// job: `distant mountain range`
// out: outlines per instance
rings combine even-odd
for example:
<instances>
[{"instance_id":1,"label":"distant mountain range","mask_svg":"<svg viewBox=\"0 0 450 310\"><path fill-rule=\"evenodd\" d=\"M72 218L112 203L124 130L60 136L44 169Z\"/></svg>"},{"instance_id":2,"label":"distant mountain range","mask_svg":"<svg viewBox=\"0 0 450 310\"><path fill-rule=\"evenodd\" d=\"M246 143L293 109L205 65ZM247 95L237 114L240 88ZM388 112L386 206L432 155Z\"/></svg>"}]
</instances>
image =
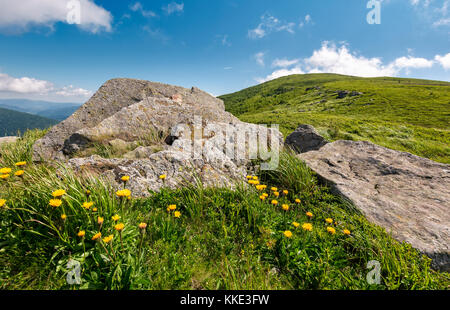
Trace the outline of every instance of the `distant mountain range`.
<instances>
[{"instance_id":1,"label":"distant mountain range","mask_svg":"<svg viewBox=\"0 0 450 310\"><path fill-rule=\"evenodd\" d=\"M62 121L71 115L79 108L81 104L75 103L60 103L43 101L39 101L23 99L0 99L0 108L3 108L15 111L28 113L40 116L58 121Z\"/></svg>"},{"instance_id":2,"label":"distant mountain range","mask_svg":"<svg viewBox=\"0 0 450 310\"><path fill-rule=\"evenodd\" d=\"M59 121L47 118L36 115L0 108L0 137L5 136L13 136L18 135L19 132L22 133L29 129L45 129L54 125Z\"/></svg>"}]
</instances>

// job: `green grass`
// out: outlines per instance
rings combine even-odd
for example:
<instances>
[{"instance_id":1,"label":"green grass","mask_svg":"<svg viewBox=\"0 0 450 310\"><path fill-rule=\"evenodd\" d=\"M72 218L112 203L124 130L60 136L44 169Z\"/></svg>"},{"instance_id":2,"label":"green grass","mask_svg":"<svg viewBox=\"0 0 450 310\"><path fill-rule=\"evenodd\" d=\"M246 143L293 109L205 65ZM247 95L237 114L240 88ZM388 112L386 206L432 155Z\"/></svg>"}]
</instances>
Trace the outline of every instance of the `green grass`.
<instances>
[{"instance_id":1,"label":"green grass","mask_svg":"<svg viewBox=\"0 0 450 310\"><path fill-rule=\"evenodd\" d=\"M306 75L295 75L284 77L228 95L221 96L225 103L226 109L244 121L259 124L280 124L280 129L285 136L289 134L301 124L311 124L326 138L332 141L340 139L353 140L366 140L396 150L405 151L443 163L450 163L450 83L436 81L396 78L362 78L331 74L308 74ZM362 92L362 95L337 99L336 91L343 90ZM317 86L321 89L305 90Z\"/></svg>"},{"instance_id":2,"label":"green grass","mask_svg":"<svg viewBox=\"0 0 450 310\"><path fill-rule=\"evenodd\" d=\"M83 283L75 289L447 289L450 282L448 273L439 273L430 269L430 260L406 244L395 241L382 229L370 223L351 206L343 202L318 183L315 174L291 154L282 153L279 170L265 173L259 176L262 183L290 191L287 195L281 195L278 206L270 205L274 195L261 202L259 191L244 180L235 190L223 188L203 188L201 184L176 190L165 189L145 199L120 200L108 183L99 179L89 178L82 179L63 166L27 165L23 178L13 177L0 183L0 199L6 199L6 203L0 210L0 289L73 289L66 283L67 263L70 258L81 261ZM25 134L19 142L2 147L0 151L0 167L14 167L15 162L25 160L31 163L31 145L44 133L33 131ZM368 285L366 264L371 260L378 260L381 265L381 285ZM98 230L97 216L103 216L102 236L114 235L111 246L90 240ZM59 188L66 190L62 205L56 209L48 205L52 192ZM121 237L113 228L114 223L111 217L118 213L125 226ZM314 224L311 232L292 226L293 221ZM332 218L336 234L332 235L327 232L325 218ZM166 210L169 204L176 204L181 217L177 218ZM89 211L80 206L86 201L95 202ZM143 221L149 225L143 234L137 225ZM282 233L287 230L293 231L293 238L287 238ZM86 232L85 240L76 236L81 229ZM290 211L282 211L281 204L290 204ZM307 210L315 215L310 221L306 215ZM343 228L351 230L351 236L342 233ZM65 222L60 218L63 213L68 216ZM295 199L302 199L300 204L294 203ZM85 190L91 190L89 198Z\"/></svg>"}]
</instances>

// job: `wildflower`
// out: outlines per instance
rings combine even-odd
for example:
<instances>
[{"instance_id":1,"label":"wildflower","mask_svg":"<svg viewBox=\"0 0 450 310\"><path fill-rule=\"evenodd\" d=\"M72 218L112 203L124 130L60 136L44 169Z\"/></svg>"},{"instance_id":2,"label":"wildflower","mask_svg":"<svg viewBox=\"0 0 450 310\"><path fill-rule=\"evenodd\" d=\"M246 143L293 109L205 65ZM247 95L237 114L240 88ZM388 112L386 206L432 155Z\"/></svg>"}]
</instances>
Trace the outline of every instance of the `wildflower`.
<instances>
[{"instance_id":1,"label":"wildflower","mask_svg":"<svg viewBox=\"0 0 450 310\"><path fill-rule=\"evenodd\" d=\"M284 205L283 203L282 208L284 211L288 211L289 209L289 205L285 204Z\"/></svg>"},{"instance_id":2,"label":"wildflower","mask_svg":"<svg viewBox=\"0 0 450 310\"><path fill-rule=\"evenodd\" d=\"M298 204L302 203L301 202L301 200L299 199L295 199L295 202Z\"/></svg>"},{"instance_id":3,"label":"wildflower","mask_svg":"<svg viewBox=\"0 0 450 310\"><path fill-rule=\"evenodd\" d=\"M257 176L253 176L253 180L258 180L258 177Z\"/></svg>"},{"instance_id":4,"label":"wildflower","mask_svg":"<svg viewBox=\"0 0 450 310\"><path fill-rule=\"evenodd\" d=\"M329 224L332 224L333 223L333 219L329 218L328 217L325 221Z\"/></svg>"},{"instance_id":5,"label":"wildflower","mask_svg":"<svg viewBox=\"0 0 450 310\"><path fill-rule=\"evenodd\" d=\"M293 222L292 225L297 228L301 225L297 222Z\"/></svg>"},{"instance_id":6,"label":"wildflower","mask_svg":"<svg viewBox=\"0 0 450 310\"><path fill-rule=\"evenodd\" d=\"M306 215L310 218L314 217L312 216L314 215L310 212L307 212Z\"/></svg>"},{"instance_id":7,"label":"wildflower","mask_svg":"<svg viewBox=\"0 0 450 310\"><path fill-rule=\"evenodd\" d=\"M276 187L272 187L271 190L271 191L276 192L277 190L277 188Z\"/></svg>"},{"instance_id":8,"label":"wildflower","mask_svg":"<svg viewBox=\"0 0 450 310\"><path fill-rule=\"evenodd\" d=\"M49 205L56 208L60 206L61 206L62 202L60 199L51 199L49 203Z\"/></svg>"},{"instance_id":9,"label":"wildflower","mask_svg":"<svg viewBox=\"0 0 450 310\"><path fill-rule=\"evenodd\" d=\"M24 166L28 163L26 161L22 161L20 162L15 163L15 166L19 167Z\"/></svg>"},{"instance_id":10,"label":"wildflower","mask_svg":"<svg viewBox=\"0 0 450 310\"><path fill-rule=\"evenodd\" d=\"M97 212L98 210L95 206L92 210L93 212Z\"/></svg>"},{"instance_id":11,"label":"wildflower","mask_svg":"<svg viewBox=\"0 0 450 310\"><path fill-rule=\"evenodd\" d=\"M129 181L130 177L131 176L122 176L121 179L124 183L125 182Z\"/></svg>"},{"instance_id":12,"label":"wildflower","mask_svg":"<svg viewBox=\"0 0 450 310\"><path fill-rule=\"evenodd\" d=\"M266 193L261 194L267 198L269 195Z\"/></svg>"},{"instance_id":13,"label":"wildflower","mask_svg":"<svg viewBox=\"0 0 450 310\"><path fill-rule=\"evenodd\" d=\"M173 204L174 205L169 205L168 208L171 212L172 211L176 210L177 206Z\"/></svg>"},{"instance_id":14,"label":"wildflower","mask_svg":"<svg viewBox=\"0 0 450 310\"><path fill-rule=\"evenodd\" d=\"M9 178L10 175L8 174L2 174L1 176L0 174L0 179L6 180L5 179Z\"/></svg>"},{"instance_id":15,"label":"wildflower","mask_svg":"<svg viewBox=\"0 0 450 310\"><path fill-rule=\"evenodd\" d=\"M112 216L112 220L116 222L121 218L120 216L116 214L117 215Z\"/></svg>"},{"instance_id":16,"label":"wildflower","mask_svg":"<svg viewBox=\"0 0 450 310\"><path fill-rule=\"evenodd\" d=\"M351 233L348 229L344 229L343 232L345 235L350 235Z\"/></svg>"},{"instance_id":17,"label":"wildflower","mask_svg":"<svg viewBox=\"0 0 450 310\"><path fill-rule=\"evenodd\" d=\"M167 176L165 175L167 174L162 174L164 175L160 175L159 178L159 179L164 180L165 180Z\"/></svg>"},{"instance_id":18,"label":"wildflower","mask_svg":"<svg viewBox=\"0 0 450 310\"><path fill-rule=\"evenodd\" d=\"M143 230L146 229L147 225L146 223L141 223L138 225L139 229Z\"/></svg>"},{"instance_id":19,"label":"wildflower","mask_svg":"<svg viewBox=\"0 0 450 310\"><path fill-rule=\"evenodd\" d=\"M175 213L174 211L174 215L176 218L180 218L181 216L181 212L177 211Z\"/></svg>"},{"instance_id":20,"label":"wildflower","mask_svg":"<svg viewBox=\"0 0 450 310\"><path fill-rule=\"evenodd\" d=\"M288 190L283 190L283 194L286 195L288 195Z\"/></svg>"},{"instance_id":21,"label":"wildflower","mask_svg":"<svg viewBox=\"0 0 450 310\"><path fill-rule=\"evenodd\" d=\"M62 196L66 194L66 191L62 189L59 189L57 190L52 193L52 196L55 198L63 197Z\"/></svg>"},{"instance_id":22,"label":"wildflower","mask_svg":"<svg viewBox=\"0 0 450 310\"><path fill-rule=\"evenodd\" d=\"M83 238L85 235L85 231L79 231L77 235L79 236L77 237Z\"/></svg>"},{"instance_id":23,"label":"wildflower","mask_svg":"<svg viewBox=\"0 0 450 310\"><path fill-rule=\"evenodd\" d=\"M288 230L289 231L285 231L284 233L284 236L288 238L291 238L293 234L292 233L292 232Z\"/></svg>"},{"instance_id":24,"label":"wildflower","mask_svg":"<svg viewBox=\"0 0 450 310\"><path fill-rule=\"evenodd\" d=\"M278 201L276 200L272 200L271 203L273 205L277 205L278 203Z\"/></svg>"},{"instance_id":25,"label":"wildflower","mask_svg":"<svg viewBox=\"0 0 450 310\"><path fill-rule=\"evenodd\" d=\"M275 192L273 193L275 197L279 197L280 193L279 195L279 192Z\"/></svg>"},{"instance_id":26,"label":"wildflower","mask_svg":"<svg viewBox=\"0 0 450 310\"><path fill-rule=\"evenodd\" d=\"M260 200L264 201L266 198L266 196L262 195L258 198L260 198Z\"/></svg>"},{"instance_id":27,"label":"wildflower","mask_svg":"<svg viewBox=\"0 0 450 310\"><path fill-rule=\"evenodd\" d=\"M0 199L0 207L2 207L6 204L6 200L4 199Z\"/></svg>"},{"instance_id":28,"label":"wildflower","mask_svg":"<svg viewBox=\"0 0 450 310\"><path fill-rule=\"evenodd\" d=\"M101 238L102 234L101 236L101 232L99 232L92 237L92 241L95 241Z\"/></svg>"},{"instance_id":29,"label":"wildflower","mask_svg":"<svg viewBox=\"0 0 450 310\"><path fill-rule=\"evenodd\" d=\"M124 224L122 223L120 223L114 226L114 228L115 230L120 232L121 231L124 229Z\"/></svg>"},{"instance_id":30,"label":"wildflower","mask_svg":"<svg viewBox=\"0 0 450 310\"><path fill-rule=\"evenodd\" d=\"M15 172L14 175L19 177L23 176L24 172L24 170L19 170Z\"/></svg>"},{"instance_id":31,"label":"wildflower","mask_svg":"<svg viewBox=\"0 0 450 310\"><path fill-rule=\"evenodd\" d=\"M244 249L241 250L241 255L244 255L245 253Z\"/></svg>"},{"instance_id":32,"label":"wildflower","mask_svg":"<svg viewBox=\"0 0 450 310\"><path fill-rule=\"evenodd\" d=\"M85 192L88 198L91 194L91 191L90 190L86 190L86 192Z\"/></svg>"},{"instance_id":33,"label":"wildflower","mask_svg":"<svg viewBox=\"0 0 450 310\"><path fill-rule=\"evenodd\" d=\"M122 189L124 190L120 190L116 192L116 195L119 197L127 197L131 195L131 191L127 189Z\"/></svg>"},{"instance_id":34,"label":"wildflower","mask_svg":"<svg viewBox=\"0 0 450 310\"><path fill-rule=\"evenodd\" d=\"M104 218L102 217L98 217L97 222L99 225L102 225L104 221Z\"/></svg>"},{"instance_id":35,"label":"wildflower","mask_svg":"<svg viewBox=\"0 0 450 310\"><path fill-rule=\"evenodd\" d=\"M84 202L82 206L84 209L88 210L92 207L94 203L92 202Z\"/></svg>"},{"instance_id":36,"label":"wildflower","mask_svg":"<svg viewBox=\"0 0 450 310\"><path fill-rule=\"evenodd\" d=\"M0 174L10 174L12 170L11 168L1 168L0 170Z\"/></svg>"},{"instance_id":37,"label":"wildflower","mask_svg":"<svg viewBox=\"0 0 450 310\"><path fill-rule=\"evenodd\" d=\"M303 230L308 231L312 231L313 227L311 223L304 223L302 226Z\"/></svg>"},{"instance_id":38,"label":"wildflower","mask_svg":"<svg viewBox=\"0 0 450 310\"><path fill-rule=\"evenodd\" d=\"M112 241L113 239L113 235L110 235L110 236L103 238L103 242L106 243L108 243Z\"/></svg>"},{"instance_id":39,"label":"wildflower","mask_svg":"<svg viewBox=\"0 0 450 310\"><path fill-rule=\"evenodd\" d=\"M253 177L249 175L245 178L247 178L247 180L253 179L251 178Z\"/></svg>"},{"instance_id":40,"label":"wildflower","mask_svg":"<svg viewBox=\"0 0 450 310\"><path fill-rule=\"evenodd\" d=\"M257 185L256 188L258 191L261 191L265 189L264 185Z\"/></svg>"},{"instance_id":41,"label":"wildflower","mask_svg":"<svg viewBox=\"0 0 450 310\"><path fill-rule=\"evenodd\" d=\"M332 227L327 227L327 231L331 234L335 234L335 229Z\"/></svg>"},{"instance_id":42,"label":"wildflower","mask_svg":"<svg viewBox=\"0 0 450 310\"><path fill-rule=\"evenodd\" d=\"M62 214L61 217L61 218L64 222L67 218L67 215L66 214Z\"/></svg>"}]
</instances>

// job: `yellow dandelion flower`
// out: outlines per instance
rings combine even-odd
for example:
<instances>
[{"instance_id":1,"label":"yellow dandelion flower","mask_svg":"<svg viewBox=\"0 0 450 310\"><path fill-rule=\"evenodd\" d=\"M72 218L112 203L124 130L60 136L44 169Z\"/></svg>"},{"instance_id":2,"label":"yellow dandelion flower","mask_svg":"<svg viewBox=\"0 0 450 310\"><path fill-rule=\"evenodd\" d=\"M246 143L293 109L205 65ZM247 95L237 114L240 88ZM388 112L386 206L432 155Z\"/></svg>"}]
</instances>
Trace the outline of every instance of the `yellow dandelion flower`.
<instances>
[{"instance_id":1,"label":"yellow dandelion flower","mask_svg":"<svg viewBox=\"0 0 450 310\"><path fill-rule=\"evenodd\" d=\"M0 207L2 207L6 204L6 200L4 199L0 199Z\"/></svg>"},{"instance_id":2,"label":"yellow dandelion flower","mask_svg":"<svg viewBox=\"0 0 450 310\"><path fill-rule=\"evenodd\" d=\"M138 225L139 229L144 230L142 229L146 229L147 225L146 223L141 223Z\"/></svg>"},{"instance_id":3,"label":"yellow dandelion flower","mask_svg":"<svg viewBox=\"0 0 450 310\"><path fill-rule=\"evenodd\" d=\"M271 190L271 191L276 192L278 189L276 187L272 187Z\"/></svg>"},{"instance_id":4,"label":"yellow dandelion flower","mask_svg":"<svg viewBox=\"0 0 450 310\"><path fill-rule=\"evenodd\" d=\"M115 230L120 232L121 231L124 229L124 224L122 223L120 223L114 226L114 228Z\"/></svg>"},{"instance_id":5,"label":"yellow dandelion flower","mask_svg":"<svg viewBox=\"0 0 450 310\"><path fill-rule=\"evenodd\" d=\"M260 200L264 201L266 198L266 196L262 195L258 198L260 198Z\"/></svg>"},{"instance_id":6,"label":"yellow dandelion flower","mask_svg":"<svg viewBox=\"0 0 450 310\"><path fill-rule=\"evenodd\" d=\"M129 181L130 177L131 176L122 176L121 179L124 183L125 182Z\"/></svg>"},{"instance_id":7,"label":"yellow dandelion flower","mask_svg":"<svg viewBox=\"0 0 450 310\"><path fill-rule=\"evenodd\" d=\"M116 222L121 218L120 216L116 214L117 215L112 216L112 220Z\"/></svg>"},{"instance_id":8,"label":"yellow dandelion flower","mask_svg":"<svg viewBox=\"0 0 450 310\"><path fill-rule=\"evenodd\" d=\"M307 212L306 215L307 216L310 218L314 217L312 216L314 215L310 212Z\"/></svg>"},{"instance_id":9,"label":"yellow dandelion flower","mask_svg":"<svg viewBox=\"0 0 450 310\"><path fill-rule=\"evenodd\" d=\"M297 222L293 222L292 225L297 228L301 225Z\"/></svg>"},{"instance_id":10,"label":"yellow dandelion flower","mask_svg":"<svg viewBox=\"0 0 450 310\"><path fill-rule=\"evenodd\" d=\"M291 238L293 234L292 233L292 232L288 230L289 231L286 231L283 233L285 237L290 238Z\"/></svg>"},{"instance_id":11,"label":"yellow dandelion flower","mask_svg":"<svg viewBox=\"0 0 450 310\"><path fill-rule=\"evenodd\" d=\"M77 236L83 238L85 235L85 231L79 231L77 235L79 235Z\"/></svg>"},{"instance_id":12,"label":"yellow dandelion flower","mask_svg":"<svg viewBox=\"0 0 450 310\"><path fill-rule=\"evenodd\" d=\"M52 194L52 196L56 198L61 197L66 194L66 191L62 189L59 189L55 191Z\"/></svg>"},{"instance_id":13,"label":"yellow dandelion flower","mask_svg":"<svg viewBox=\"0 0 450 310\"><path fill-rule=\"evenodd\" d=\"M258 185L261 183L257 180L254 180L253 183L254 185Z\"/></svg>"},{"instance_id":14,"label":"yellow dandelion flower","mask_svg":"<svg viewBox=\"0 0 450 310\"><path fill-rule=\"evenodd\" d=\"M97 212L98 210L95 206L92 210L93 212Z\"/></svg>"},{"instance_id":15,"label":"yellow dandelion flower","mask_svg":"<svg viewBox=\"0 0 450 310\"><path fill-rule=\"evenodd\" d=\"M333 223L333 219L329 218L328 217L325 221L329 224L332 224Z\"/></svg>"},{"instance_id":16,"label":"yellow dandelion flower","mask_svg":"<svg viewBox=\"0 0 450 310\"><path fill-rule=\"evenodd\" d=\"M62 214L61 217L61 218L64 222L67 218L67 215L66 214Z\"/></svg>"},{"instance_id":17,"label":"yellow dandelion flower","mask_svg":"<svg viewBox=\"0 0 450 310\"><path fill-rule=\"evenodd\" d=\"M24 173L24 170L19 170L15 172L14 175L19 177L24 175L25 171Z\"/></svg>"},{"instance_id":18,"label":"yellow dandelion flower","mask_svg":"<svg viewBox=\"0 0 450 310\"><path fill-rule=\"evenodd\" d=\"M19 167L24 166L28 163L26 161L22 161L20 162L15 163L15 166Z\"/></svg>"},{"instance_id":19,"label":"yellow dandelion flower","mask_svg":"<svg viewBox=\"0 0 450 310\"><path fill-rule=\"evenodd\" d=\"M283 194L286 195L288 194L288 190L283 190Z\"/></svg>"},{"instance_id":20,"label":"yellow dandelion flower","mask_svg":"<svg viewBox=\"0 0 450 310\"><path fill-rule=\"evenodd\" d=\"M4 180L9 178L11 176L8 174L2 174L1 176L0 174L0 179L3 179Z\"/></svg>"},{"instance_id":21,"label":"yellow dandelion flower","mask_svg":"<svg viewBox=\"0 0 450 310\"><path fill-rule=\"evenodd\" d=\"M94 203L92 202L84 202L82 206L84 209L88 210L92 207Z\"/></svg>"},{"instance_id":22,"label":"yellow dandelion flower","mask_svg":"<svg viewBox=\"0 0 450 310\"><path fill-rule=\"evenodd\" d=\"M288 204L284 204L283 203L282 208L284 211L288 211L289 209L289 205Z\"/></svg>"},{"instance_id":23,"label":"yellow dandelion flower","mask_svg":"<svg viewBox=\"0 0 450 310\"><path fill-rule=\"evenodd\" d=\"M249 175L245 178L247 178L247 180L253 179L251 178L253 177Z\"/></svg>"},{"instance_id":24,"label":"yellow dandelion flower","mask_svg":"<svg viewBox=\"0 0 450 310\"><path fill-rule=\"evenodd\" d=\"M60 199L52 199L49 201L49 205L56 208L60 206L61 206L62 202Z\"/></svg>"},{"instance_id":25,"label":"yellow dandelion flower","mask_svg":"<svg viewBox=\"0 0 450 310\"><path fill-rule=\"evenodd\" d=\"M269 195L266 193L261 194L267 198Z\"/></svg>"},{"instance_id":26,"label":"yellow dandelion flower","mask_svg":"<svg viewBox=\"0 0 450 310\"><path fill-rule=\"evenodd\" d=\"M176 210L177 207L174 203L173 205L169 205L168 208L171 212L172 211Z\"/></svg>"},{"instance_id":27,"label":"yellow dandelion flower","mask_svg":"<svg viewBox=\"0 0 450 310\"><path fill-rule=\"evenodd\" d=\"M275 192L273 193L275 197L279 197L280 193L279 195L279 192Z\"/></svg>"},{"instance_id":28,"label":"yellow dandelion flower","mask_svg":"<svg viewBox=\"0 0 450 310\"><path fill-rule=\"evenodd\" d=\"M95 241L101 238L102 235L101 232L99 232L93 236L92 239L94 241Z\"/></svg>"},{"instance_id":29,"label":"yellow dandelion flower","mask_svg":"<svg viewBox=\"0 0 450 310\"><path fill-rule=\"evenodd\" d=\"M335 234L336 231L335 230L333 227L327 227L327 231L331 234Z\"/></svg>"},{"instance_id":30,"label":"yellow dandelion flower","mask_svg":"<svg viewBox=\"0 0 450 310\"><path fill-rule=\"evenodd\" d=\"M112 241L113 239L113 235L110 235L110 236L103 238L103 242L106 243L108 243Z\"/></svg>"},{"instance_id":31,"label":"yellow dandelion flower","mask_svg":"<svg viewBox=\"0 0 450 310\"><path fill-rule=\"evenodd\" d=\"M131 191L127 189L122 189L124 190L120 190L116 192L116 195L119 197L129 197L131 195Z\"/></svg>"},{"instance_id":32,"label":"yellow dandelion flower","mask_svg":"<svg viewBox=\"0 0 450 310\"><path fill-rule=\"evenodd\" d=\"M174 211L174 215L176 218L180 218L181 216L181 212L177 211L175 213Z\"/></svg>"},{"instance_id":33,"label":"yellow dandelion flower","mask_svg":"<svg viewBox=\"0 0 450 310\"><path fill-rule=\"evenodd\" d=\"M303 230L308 231L312 231L313 227L311 223L304 223L302 226Z\"/></svg>"},{"instance_id":34,"label":"yellow dandelion flower","mask_svg":"<svg viewBox=\"0 0 450 310\"><path fill-rule=\"evenodd\" d=\"M102 225L104 221L104 218L102 217L98 217L97 222L99 225Z\"/></svg>"},{"instance_id":35,"label":"yellow dandelion flower","mask_svg":"<svg viewBox=\"0 0 450 310\"><path fill-rule=\"evenodd\" d=\"M299 199L295 199L295 202L298 204L302 203L301 202L301 200Z\"/></svg>"},{"instance_id":36,"label":"yellow dandelion flower","mask_svg":"<svg viewBox=\"0 0 450 310\"><path fill-rule=\"evenodd\" d=\"M10 174L12 170L11 168L1 168L0 170L0 174Z\"/></svg>"},{"instance_id":37,"label":"yellow dandelion flower","mask_svg":"<svg viewBox=\"0 0 450 310\"><path fill-rule=\"evenodd\" d=\"M159 179L164 180L166 179L167 175L165 174L162 175L161 176L160 174Z\"/></svg>"},{"instance_id":38,"label":"yellow dandelion flower","mask_svg":"<svg viewBox=\"0 0 450 310\"><path fill-rule=\"evenodd\" d=\"M272 200L271 203L273 205L277 205L278 203L278 201L276 200Z\"/></svg>"},{"instance_id":39,"label":"yellow dandelion flower","mask_svg":"<svg viewBox=\"0 0 450 310\"><path fill-rule=\"evenodd\" d=\"M351 233L348 229L344 229L343 232L345 235L350 235Z\"/></svg>"},{"instance_id":40,"label":"yellow dandelion flower","mask_svg":"<svg viewBox=\"0 0 450 310\"><path fill-rule=\"evenodd\" d=\"M258 177L256 176L251 177L254 179L252 180L258 180Z\"/></svg>"}]
</instances>

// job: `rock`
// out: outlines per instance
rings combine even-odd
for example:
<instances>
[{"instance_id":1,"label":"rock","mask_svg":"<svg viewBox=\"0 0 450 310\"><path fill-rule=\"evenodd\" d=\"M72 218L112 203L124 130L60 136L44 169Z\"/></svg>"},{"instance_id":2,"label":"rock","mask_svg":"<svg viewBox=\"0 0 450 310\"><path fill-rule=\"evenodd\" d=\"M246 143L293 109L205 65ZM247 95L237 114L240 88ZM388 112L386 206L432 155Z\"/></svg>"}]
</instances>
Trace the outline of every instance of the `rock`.
<instances>
[{"instance_id":1,"label":"rock","mask_svg":"<svg viewBox=\"0 0 450 310\"><path fill-rule=\"evenodd\" d=\"M313 150L317 150L324 146L327 142L322 136L318 134L314 127L307 125L300 125L296 130L287 137L285 141L285 145L288 145L294 150L298 153L302 153L307 152Z\"/></svg>"},{"instance_id":2,"label":"rock","mask_svg":"<svg viewBox=\"0 0 450 310\"><path fill-rule=\"evenodd\" d=\"M17 141L18 137L12 136L8 136L6 137L0 137L0 145L4 144L5 143L13 143Z\"/></svg>"},{"instance_id":3,"label":"rock","mask_svg":"<svg viewBox=\"0 0 450 310\"><path fill-rule=\"evenodd\" d=\"M126 79L114 79L105 83L90 100L70 117L53 128L33 146L33 160L53 160L66 161L78 174L91 175L107 179L118 189L121 185L120 176L129 175L130 179L126 186L138 197L149 195L149 190L158 191L163 186L174 188L190 183L202 182L203 186L222 186L233 187L236 180L243 179L250 159L256 159L257 152L262 160L271 159L270 155L278 151L282 142L282 134L276 129L267 129L266 127L242 122L226 111L222 101L194 87L190 89L145 81ZM113 150L112 155L123 158L103 158L92 154L97 152L96 144L104 145L109 144ZM272 153L265 152L270 158L261 158L264 147L258 139L264 140ZM161 174L168 175L164 183L159 178Z\"/></svg>"},{"instance_id":4,"label":"rock","mask_svg":"<svg viewBox=\"0 0 450 310\"><path fill-rule=\"evenodd\" d=\"M363 94L362 92L352 91L351 92L346 90L340 90L336 92L337 94L337 99L343 99L348 96L352 97L361 95Z\"/></svg>"},{"instance_id":5,"label":"rock","mask_svg":"<svg viewBox=\"0 0 450 310\"><path fill-rule=\"evenodd\" d=\"M436 162L407 153L389 149L367 142L337 141L324 146L319 150L297 155L322 178L329 183L335 192L348 199L363 213L368 220L384 228L398 240L408 242L415 248L432 258L434 267L446 271L450 271L450 209L450 166Z\"/></svg>"}]
</instances>

